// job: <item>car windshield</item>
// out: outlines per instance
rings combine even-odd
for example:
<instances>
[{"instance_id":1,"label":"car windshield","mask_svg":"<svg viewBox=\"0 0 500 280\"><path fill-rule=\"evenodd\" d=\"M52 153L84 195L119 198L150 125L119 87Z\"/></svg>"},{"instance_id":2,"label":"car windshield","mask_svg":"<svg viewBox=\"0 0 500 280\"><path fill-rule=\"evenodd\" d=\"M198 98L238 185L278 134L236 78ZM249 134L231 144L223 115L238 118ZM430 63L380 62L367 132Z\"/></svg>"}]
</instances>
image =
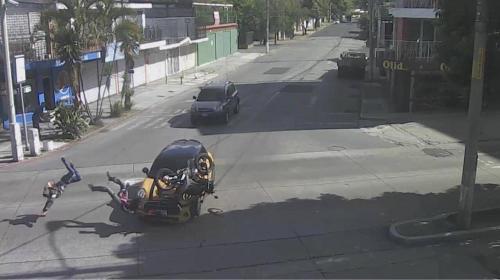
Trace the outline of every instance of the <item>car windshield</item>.
<instances>
[{"instance_id":1,"label":"car windshield","mask_svg":"<svg viewBox=\"0 0 500 280\"><path fill-rule=\"evenodd\" d=\"M224 93L223 89L215 89L212 88L208 89L202 89L199 95L198 96L197 101L220 101L224 99Z\"/></svg>"}]
</instances>

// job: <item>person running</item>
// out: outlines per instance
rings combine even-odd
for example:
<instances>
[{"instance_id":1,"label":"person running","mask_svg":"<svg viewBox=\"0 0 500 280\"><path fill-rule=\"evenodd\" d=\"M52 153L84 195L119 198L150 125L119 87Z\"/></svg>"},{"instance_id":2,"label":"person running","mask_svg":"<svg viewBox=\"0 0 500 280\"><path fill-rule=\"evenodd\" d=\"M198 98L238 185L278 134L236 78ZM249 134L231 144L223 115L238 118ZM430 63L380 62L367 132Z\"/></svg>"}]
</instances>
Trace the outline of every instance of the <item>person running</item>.
<instances>
[{"instance_id":1,"label":"person running","mask_svg":"<svg viewBox=\"0 0 500 280\"><path fill-rule=\"evenodd\" d=\"M77 182L81 180L81 177L79 173L71 162L69 164L63 156L61 160L65 166L68 171L58 182L52 180L48 182L43 191L43 196L47 198L47 200L42 211L41 216L46 216L49 209L53 204L55 199L59 198L63 193L65 189L69 184Z\"/></svg>"}]
</instances>

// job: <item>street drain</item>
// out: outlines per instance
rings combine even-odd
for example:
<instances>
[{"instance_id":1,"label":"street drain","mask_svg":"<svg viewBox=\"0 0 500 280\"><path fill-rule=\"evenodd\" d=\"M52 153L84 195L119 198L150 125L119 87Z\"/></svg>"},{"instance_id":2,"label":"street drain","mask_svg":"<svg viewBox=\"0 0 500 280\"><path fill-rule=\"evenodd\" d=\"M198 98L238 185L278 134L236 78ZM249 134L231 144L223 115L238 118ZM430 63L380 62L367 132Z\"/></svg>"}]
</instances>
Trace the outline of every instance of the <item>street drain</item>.
<instances>
[{"instance_id":1,"label":"street drain","mask_svg":"<svg viewBox=\"0 0 500 280\"><path fill-rule=\"evenodd\" d=\"M444 149L436 148L424 148L422 151L426 154L430 156L439 158L442 157L447 157L452 155L452 153Z\"/></svg>"},{"instance_id":2,"label":"street drain","mask_svg":"<svg viewBox=\"0 0 500 280\"><path fill-rule=\"evenodd\" d=\"M331 151L342 151L346 149L345 147L339 146L332 146L328 147L328 150Z\"/></svg>"}]
</instances>

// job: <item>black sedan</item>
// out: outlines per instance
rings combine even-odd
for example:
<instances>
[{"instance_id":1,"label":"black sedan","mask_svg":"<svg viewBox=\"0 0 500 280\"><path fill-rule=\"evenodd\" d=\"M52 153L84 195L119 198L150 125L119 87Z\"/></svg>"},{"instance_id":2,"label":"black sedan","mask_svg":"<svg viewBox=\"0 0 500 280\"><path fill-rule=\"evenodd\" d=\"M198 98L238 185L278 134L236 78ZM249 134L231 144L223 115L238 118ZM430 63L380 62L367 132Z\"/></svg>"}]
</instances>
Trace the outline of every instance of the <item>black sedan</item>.
<instances>
[{"instance_id":1,"label":"black sedan","mask_svg":"<svg viewBox=\"0 0 500 280\"><path fill-rule=\"evenodd\" d=\"M239 112L240 100L237 89L233 83L228 81L223 82L214 82L201 88L201 90L197 97L193 95L194 102L191 108L191 123L195 126L201 119L214 119L223 121L224 123L228 123L230 116Z\"/></svg>"}]
</instances>

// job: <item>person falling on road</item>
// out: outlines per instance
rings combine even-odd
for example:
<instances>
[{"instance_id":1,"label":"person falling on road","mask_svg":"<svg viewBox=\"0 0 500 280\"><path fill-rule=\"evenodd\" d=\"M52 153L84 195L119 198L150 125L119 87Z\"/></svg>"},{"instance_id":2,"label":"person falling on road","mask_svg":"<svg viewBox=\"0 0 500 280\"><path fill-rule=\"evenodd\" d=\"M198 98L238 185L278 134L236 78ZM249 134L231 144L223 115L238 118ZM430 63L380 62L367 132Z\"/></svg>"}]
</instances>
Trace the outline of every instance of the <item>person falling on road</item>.
<instances>
[{"instance_id":1,"label":"person falling on road","mask_svg":"<svg viewBox=\"0 0 500 280\"><path fill-rule=\"evenodd\" d=\"M71 162L69 164L64 157L61 160L65 166L68 171L58 182L53 181L49 181L44 188L43 192L43 196L47 198L47 200L43 209L41 216L46 216L49 209L53 204L55 199L59 198L65 190L66 186L72 183L80 181L81 177L79 173Z\"/></svg>"}]
</instances>

